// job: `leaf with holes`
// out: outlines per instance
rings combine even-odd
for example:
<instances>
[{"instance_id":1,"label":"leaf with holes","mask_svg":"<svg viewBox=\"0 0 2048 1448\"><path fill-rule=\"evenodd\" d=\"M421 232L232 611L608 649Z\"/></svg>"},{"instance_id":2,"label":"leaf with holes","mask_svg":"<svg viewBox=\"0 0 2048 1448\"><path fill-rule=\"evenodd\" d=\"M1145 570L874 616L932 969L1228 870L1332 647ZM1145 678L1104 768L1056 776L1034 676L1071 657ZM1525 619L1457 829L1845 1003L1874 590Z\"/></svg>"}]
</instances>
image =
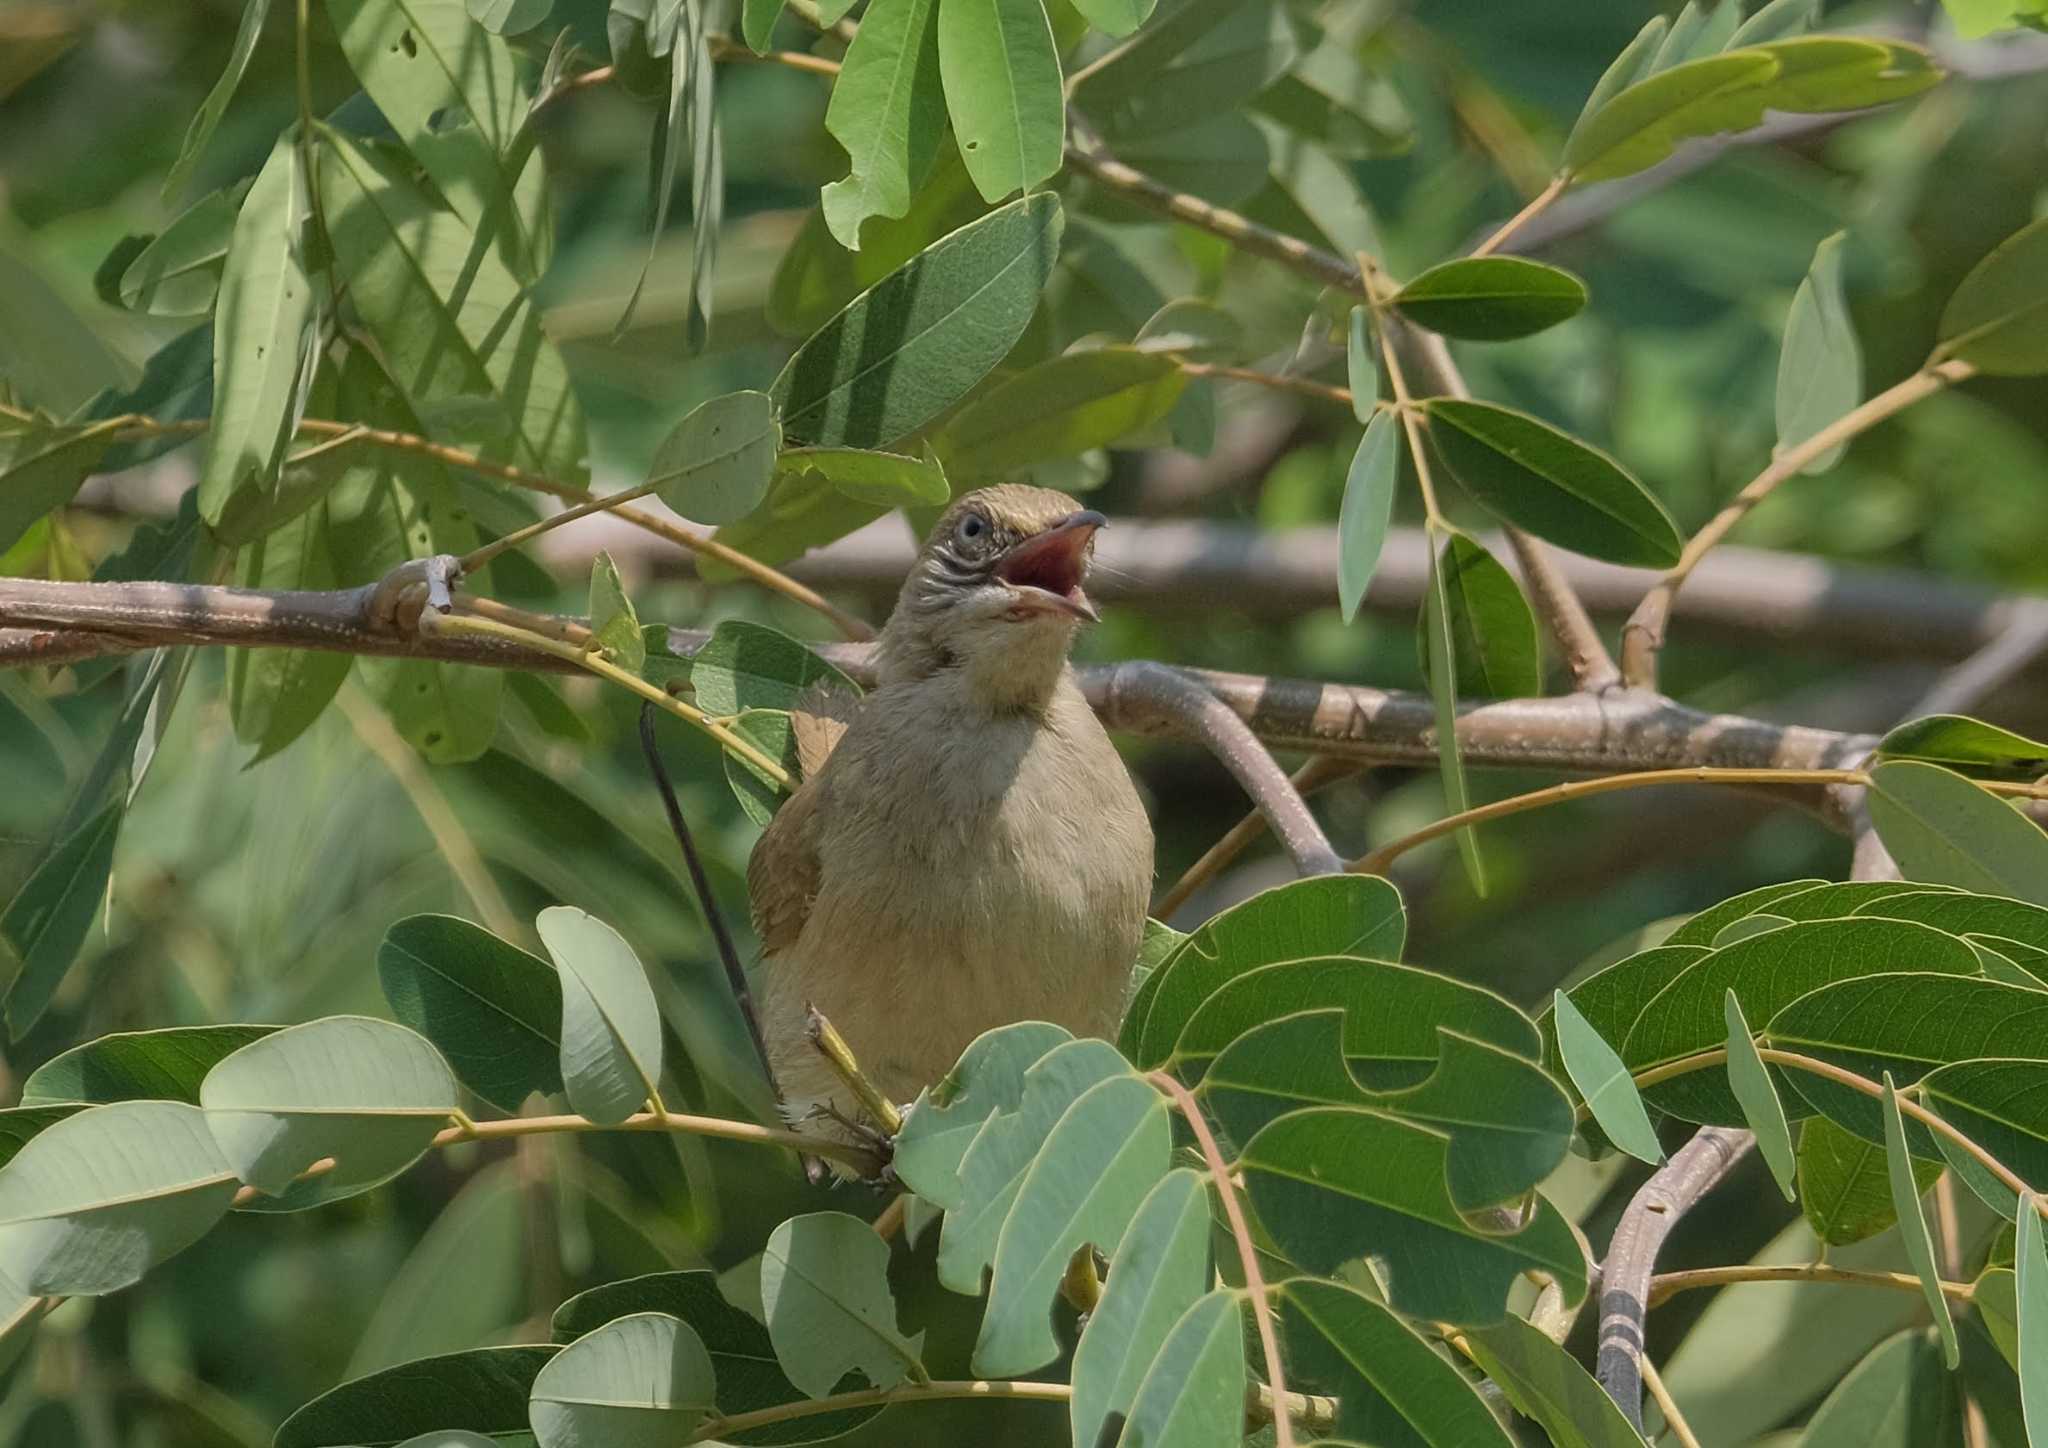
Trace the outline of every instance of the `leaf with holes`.
<instances>
[{"instance_id":1,"label":"leaf with holes","mask_svg":"<svg viewBox=\"0 0 2048 1448\"><path fill-rule=\"evenodd\" d=\"M1021 189L1027 191L1054 174L1060 167L1065 118L1060 62L1048 16L1039 0L938 0L937 45L945 102L968 171L984 198L993 203Z\"/></svg>"},{"instance_id":2,"label":"leaf with holes","mask_svg":"<svg viewBox=\"0 0 2048 1448\"><path fill-rule=\"evenodd\" d=\"M1064 1028L1047 1022L1027 1021L992 1029L977 1037L943 1079L920 1093L895 1141L893 1164L900 1178L918 1194L938 1206L951 1209L964 1201L960 1170L963 1158L991 1118L1015 1111L1023 1098L1027 1070L1054 1049L1074 1039Z\"/></svg>"},{"instance_id":3,"label":"leaf with holes","mask_svg":"<svg viewBox=\"0 0 2048 1448\"><path fill-rule=\"evenodd\" d=\"M540 912L535 926L559 973L562 1001L560 1066L570 1104L580 1114L603 1125L615 1124L636 1113L654 1096L662 1068L662 1039L659 1010L638 956L614 929L577 908L558 906Z\"/></svg>"},{"instance_id":4,"label":"leaf with holes","mask_svg":"<svg viewBox=\"0 0 2048 1448\"><path fill-rule=\"evenodd\" d=\"M821 211L834 239L850 251L859 251L861 226L868 217L901 218L909 211L913 194L931 173L947 123L939 60L939 0L911 0L879 8L857 31L845 55L826 110L825 127L848 152L849 174L822 189Z\"/></svg>"},{"instance_id":5,"label":"leaf with holes","mask_svg":"<svg viewBox=\"0 0 2048 1448\"><path fill-rule=\"evenodd\" d=\"M787 1219L772 1232L762 1256L761 1289L768 1330L784 1374L805 1394L814 1399L829 1395L848 1372L858 1371L876 1388L890 1388L910 1377L924 1378L920 1357L924 1333L906 1338L897 1327L897 1310L887 1282L889 1247L865 1221L840 1213L815 1213Z\"/></svg>"}]
</instances>

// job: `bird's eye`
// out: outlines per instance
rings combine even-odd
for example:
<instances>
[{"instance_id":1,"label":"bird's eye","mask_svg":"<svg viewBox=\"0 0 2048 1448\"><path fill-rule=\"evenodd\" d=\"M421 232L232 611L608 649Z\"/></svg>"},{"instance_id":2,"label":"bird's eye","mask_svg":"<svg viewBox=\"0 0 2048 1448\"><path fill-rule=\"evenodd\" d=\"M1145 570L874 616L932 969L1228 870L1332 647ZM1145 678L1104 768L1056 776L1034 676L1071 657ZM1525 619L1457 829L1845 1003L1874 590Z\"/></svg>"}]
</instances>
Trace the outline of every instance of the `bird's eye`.
<instances>
[{"instance_id":1,"label":"bird's eye","mask_svg":"<svg viewBox=\"0 0 2048 1448\"><path fill-rule=\"evenodd\" d=\"M979 514L970 512L964 516L956 527L955 534L957 541L965 545L977 545L985 538L989 530L989 525L986 519Z\"/></svg>"}]
</instances>

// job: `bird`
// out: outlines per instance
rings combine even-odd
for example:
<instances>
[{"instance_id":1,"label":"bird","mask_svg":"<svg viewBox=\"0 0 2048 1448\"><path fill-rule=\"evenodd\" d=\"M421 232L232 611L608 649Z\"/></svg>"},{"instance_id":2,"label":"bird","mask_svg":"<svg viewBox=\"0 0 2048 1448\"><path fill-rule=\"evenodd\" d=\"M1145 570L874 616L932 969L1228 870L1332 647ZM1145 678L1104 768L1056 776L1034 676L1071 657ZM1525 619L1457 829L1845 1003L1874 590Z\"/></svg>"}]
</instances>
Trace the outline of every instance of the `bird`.
<instances>
[{"instance_id":1,"label":"bird","mask_svg":"<svg viewBox=\"0 0 2048 1448\"><path fill-rule=\"evenodd\" d=\"M813 1046L807 1026L813 1006L840 1032L867 1078L894 1104L940 1081L979 1034L1019 1020L1047 1020L1083 1037L1114 1032L1141 942L1154 871L1152 827L1129 771L1079 688L1068 654L1081 627L1100 619L1082 587L1103 516L1060 492L1008 482L963 494L948 507L921 548L876 643L874 686L837 720L828 701L794 715L802 781L774 815L750 855L746 879L762 961L757 994L762 1039L787 1118L799 1132L861 1146L874 1140L844 1082Z\"/></svg>"}]
</instances>

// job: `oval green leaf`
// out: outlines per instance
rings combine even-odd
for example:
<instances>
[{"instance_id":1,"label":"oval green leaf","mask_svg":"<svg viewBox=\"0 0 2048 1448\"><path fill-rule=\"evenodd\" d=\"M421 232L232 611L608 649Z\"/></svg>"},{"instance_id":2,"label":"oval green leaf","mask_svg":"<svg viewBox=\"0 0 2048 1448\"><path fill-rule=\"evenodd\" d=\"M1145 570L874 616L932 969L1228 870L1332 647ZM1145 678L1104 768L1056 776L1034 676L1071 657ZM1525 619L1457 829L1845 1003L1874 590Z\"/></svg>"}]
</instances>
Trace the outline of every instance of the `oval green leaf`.
<instances>
[{"instance_id":1,"label":"oval green leaf","mask_svg":"<svg viewBox=\"0 0 2048 1448\"><path fill-rule=\"evenodd\" d=\"M1796 1165L1789 1125L1778 1092L1760 1055L1733 988L1725 992L1725 1015L1728 1032L1727 1076L1743 1115L1776 1182L1788 1202L1796 1201Z\"/></svg>"},{"instance_id":2,"label":"oval green leaf","mask_svg":"<svg viewBox=\"0 0 2048 1448\"><path fill-rule=\"evenodd\" d=\"M199 316L211 312L237 217L240 187L228 187L208 194L184 212L146 246L122 272L118 289L122 302L133 310L163 316Z\"/></svg>"},{"instance_id":3,"label":"oval green leaf","mask_svg":"<svg viewBox=\"0 0 2048 1448\"><path fill-rule=\"evenodd\" d=\"M1181 395L1187 379L1175 357L1129 347L1113 346L1055 356L1001 383L963 408L932 440L948 474L965 482L995 479L1034 463L1070 457L1124 440L1164 418Z\"/></svg>"},{"instance_id":4,"label":"oval green leaf","mask_svg":"<svg viewBox=\"0 0 2048 1448\"><path fill-rule=\"evenodd\" d=\"M1175 1323L1141 1380L1118 1442L1119 1448L1233 1448L1242 1441L1242 1414L1247 1382L1239 1295L1221 1287L1198 1299Z\"/></svg>"},{"instance_id":5,"label":"oval green leaf","mask_svg":"<svg viewBox=\"0 0 2048 1448\"><path fill-rule=\"evenodd\" d=\"M1567 995L1557 990L1553 998L1553 1014L1561 1059L1588 1110L1611 1141L1627 1153L1653 1165L1663 1162L1664 1153L1639 1092L1619 1054L1583 1017Z\"/></svg>"},{"instance_id":6,"label":"oval green leaf","mask_svg":"<svg viewBox=\"0 0 2048 1448\"><path fill-rule=\"evenodd\" d=\"M224 1024L111 1034L82 1044L56 1056L32 1073L22 1087L21 1105L32 1106L66 1103L103 1103L141 1099L175 1100L198 1106L201 1082L214 1065L228 1054L278 1029L269 1025Z\"/></svg>"},{"instance_id":7,"label":"oval green leaf","mask_svg":"<svg viewBox=\"0 0 2048 1448\"><path fill-rule=\"evenodd\" d=\"M1808 273L1795 293L1784 332L1777 375L1776 396L1777 451L1782 452L1804 442L1855 408L1862 399L1862 353L1844 298L1841 270L1842 245L1847 233L1837 232L1819 243ZM1800 471L1811 474L1832 468L1847 446L1844 442L1814 457Z\"/></svg>"},{"instance_id":8,"label":"oval green leaf","mask_svg":"<svg viewBox=\"0 0 2048 1448\"><path fill-rule=\"evenodd\" d=\"M1348 468L1338 525L1338 588L1341 613L1347 624L1353 620L1369 587L1387 535L1398 479L1401 448L1400 427L1391 412L1373 408L1369 393L1362 409L1370 418ZM1360 395L1354 382L1354 404Z\"/></svg>"},{"instance_id":9,"label":"oval green leaf","mask_svg":"<svg viewBox=\"0 0 2048 1448\"><path fill-rule=\"evenodd\" d=\"M1917 1276L1941 1341L1947 1367L1952 1371L1960 1364L1960 1353L1953 1322L1941 1284L1932 1238L1922 1208L1917 1181L1911 1167L1904 1125L1890 1073L1885 1074L1883 1111L1890 1190L1908 1261Z\"/></svg>"},{"instance_id":10,"label":"oval green leaf","mask_svg":"<svg viewBox=\"0 0 2048 1448\"><path fill-rule=\"evenodd\" d=\"M962 1202L961 1161L989 1118L1016 1110L1023 1097L1027 1070L1052 1050L1074 1038L1064 1028L1046 1022L1028 1021L997 1028L977 1036L942 1081L920 1093L896 1139L892 1161L900 1178L924 1199L948 1210Z\"/></svg>"},{"instance_id":11,"label":"oval green leaf","mask_svg":"<svg viewBox=\"0 0 2048 1448\"><path fill-rule=\"evenodd\" d=\"M1415 324L1447 336L1469 340L1498 341L1530 336L1571 318L1584 308L1588 295L1584 281L1558 268L1507 255L1452 260L1430 268L1402 286L1393 299L1396 307Z\"/></svg>"},{"instance_id":12,"label":"oval green leaf","mask_svg":"<svg viewBox=\"0 0 2048 1448\"><path fill-rule=\"evenodd\" d=\"M340 1384L296 1410L277 1428L272 1448L346 1448L350 1445L396 1444L435 1430L469 1431L496 1439L529 1432L528 1394L541 1369L562 1350L554 1345L523 1345L477 1349L420 1359Z\"/></svg>"},{"instance_id":13,"label":"oval green leaf","mask_svg":"<svg viewBox=\"0 0 2048 1448\"><path fill-rule=\"evenodd\" d=\"M1535 617L1514 578L1480 543L1458 530L1449 531L1438 561L1443 593L1448 603L1447 618L1458 693L1467 698L1500 699L1537 696L1543 689L1542 655ZM1427 637L1418 640L1418 657L1427 661L1431 653Z\"/></svg>"},{"instance_id":14,"label":"oval green leaf","mask_svg":"<svg viewBox=\"0 0 2048 1448\"><path fill-rule=\"evenodd\" d=\"M766 496L775 468L782 437L771 398L762 392L741 391L706 400L682 419L657 447L646 482L663 502L680 515L711 526L732 522L752 511Z\"/></svg>"},{"instance_id":15,"label":"oval green leaf","mask_svg":"<svg viewBox=\"0 0 2048 1448\"><path fill-rule=\"evenodd\" d=\"M1966 275L1951 297L1940 321L1938 355L1956 358L1992 375L2034 375L2048 370L2048 217L2026 226L1995 248Z\"/></svg>"},{"instance_id":16,"label":"oval green leaf","mask_svg":"<svg viewBox=\"0 0 2048 1448\"><path fill-rule=\"evenodd\" d=\"M516 1114L530 1094L553 1094L564 1089L559 1064L562 985L549 964L473 923L448 915L422 914L401 919L388 929L378 949L377 964L382 990L399 1019L434 1044L466 1087L500 1110Z\"/></svg>"},{"instance_id":17,"label":"oval green leaf","mask_svg":"<svg viewBox=\"0 0 2048 1448\"><path fill-rule=\"evenodd\" d=\"M1957 886L1990 895L2008 895L2037 904L2048 904L2048 835L2013 808L1948 769L1913 761L1892 761L1875 768L1867 798L1870 814L1881 840L1907 878Z\"/></svg>"},{"instance_id":18,"label":"oval green leaf","mask_svg":"<svg viewBox=\"0 0 2048 1448\"><path fill-rule=\"evenodd\" d=\"M539 1370L529 1393L529 1417L539 1448L667 1448L684 1439L715 1408L712 1360L694 1331L676 1318L657 1313L638 1313L611 1321L566 1345Z\"/></svg>"},{"instance_id":19,"label":"oval green leaf","mask_svg":"<svg viewBox=\"0 0 2048 1448\"><path fill-rule=\"evenodd\" d=\"M1028 191L1060 169L1066 116L1060 64L1048 15L1039 0L938 0L938 59L947 110L968 171L983 197L992 203L1020 190Z\"/></svg>"},{"instance_id":20,"label":"oval green leaf","mask_svg":"<svg viewBox=\"0 0 2048 1448\"><path fill-rule=\"evenodd\" d=\"M1880 760L1906 759L1958 769L2034 776L2048 770L2048 745L1968 716L1942 714L1923 717L1898 725L1883 737L1875 751Z\"/></svg>"},{"instance_id":21,"label":"oval green leaf","mask_svg":"<svg viewBox=\"0 0 2048 1448\"><path fill-rule=\"evenodd\" d=\"M629 944L611 927L575 907L557 906L540 912L535 926L560 975L562 1002L560 1067L572 1109L606 1126L626 1120L654 1097L661 1072L663 1049L659 1010L641 963Z\"/></svg>"}]
</instances>

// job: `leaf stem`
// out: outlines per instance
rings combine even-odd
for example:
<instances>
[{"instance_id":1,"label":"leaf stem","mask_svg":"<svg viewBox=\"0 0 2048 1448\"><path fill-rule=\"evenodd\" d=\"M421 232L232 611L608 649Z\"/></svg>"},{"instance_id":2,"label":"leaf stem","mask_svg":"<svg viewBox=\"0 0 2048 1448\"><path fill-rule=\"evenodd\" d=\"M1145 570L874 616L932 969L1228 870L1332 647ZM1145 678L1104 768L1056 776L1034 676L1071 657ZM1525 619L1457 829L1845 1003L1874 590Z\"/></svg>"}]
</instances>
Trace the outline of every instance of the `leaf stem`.
<instances>
[{"instance_id":1,"label":"leaf stem","mask_svg":"<svg viewBox=\"0 0 2048 1448\"><path fill-rule=\"evenodd\" d=\"M1713 518L1689 539L1675 564L1639 603L1623 628L1622 673L1628 685L1655 688L1658 654L1664 643L1671 609L1677 593L1701 560L1750 511L1780 485L1818 457L1929 396L1975 374L1973 365L1954 359L1933 363L1871 398L1799 444L1781 452Z\"/></svg>"},{"instance_id":2,"label":"leaf stem","mask_svg":"<svg viewBox=\"0 0 2048 1448\"><path fill-rule=\"evenodd\" d=\"M1520 230L1564 194L1570 183L1569 174L1560 173L1519 211L1469 253L1471 258L1481 258L1494 254Z\"/></svg>"},{"instance_id":3,"label":"leaf stem","mask_svg":"<svg viewBox=\"0 0 2048 1448\"><path fill-rule=\"evenodd\" d=\"M1676 1402L1663 1382L1649 1355L1645 1353L1639 1363L1644 1384L1664 1415L1666 1425L1682 1448L1701 1448L1700 1441L1690 1428Z\"/></svg>"},{"instance_id":4,"label":"leaf stem","mask_svg":"<svg viewBox=\"0 0 2048 1448\"><path fill-rule=\"evenodd\" d=\"M1349 407L1352 400L1352 393L1346 388L1303 377L1280 373L1270 373L1242 367L1182 360L1179 364L1182 372L1190 378L1214 378L1242 382L1274 390L1289 391L1321 401Z\"/></svg>"},{"instance_id":5,"label":"leaf stem","mask_svg":"<svg viewBox=\"0 0 2048 1448\"><path fill-rule=\"evenodd\" d=\"M460 567L462 574L477 572L498 556L543 534L584 517L613 509L653 492L655 485L648 483L595 497L504 535L462 557Z\"/></svg>"},{"instance_id":6,"label":"leaf stem","mask_svg":"<svg viewBox=\"0 0 2048 1448\"><path fill-rule=\"evenodd\" d=\"M1822 1262L1785 1264L1742 1264L1661 1273L1652 1278L1648 1305L1653 1308L1683 1291L1728 1285L1775 1282L1821 1282L1889 1288L1917 1294L1923 1289L1919 1278L1909 1273L1849 1269ZM1974 1283L1945 1280L1939 1284L1943 1293L1959 1302L1969 1303L1974 1297Z\"/></svg>"},{"instance_id":7,"label":"leaf stem","mask_svg":"<svg viewBox=\"0 0 2048 1448\"><path fill-rule=\"evenodd\" d=\"M980 1398L1066 1403L1073 1395L1069 1384L1018 1380L934 1380L923 1384L903 1385L886 1389L866 1389L780 1404L754 1411L709 1419L685 1443L708 1442L758 1428L820 1414L908 1401Z\"/></svg>"},{"instance_id":8,"label":"leaf stem","mask_svg":"<svg viewBox=\"0 0 2048 1448\"><path fill-rule=\"evenodd\" d=\"M1268 830L1266 815L1255 807L1196 861L1154 905L1151 914L1163 922L1186 903L1191 896ZM1354 760L1319 755L1312 757L1290 777L1290 783L1304 798L1326 786L1361 772L1362 766Z\"/></svg>"},{"instance_id":9,"label":"leaf stem","mask_svg":"<svg viewBox=\"0 0 2048 1448\"><path fill-rule=\"evenodd\" d=\"M1173 1100L1191 1127L1217 1189L1237 1248L1266 1365L1267 1382L1276 1401L1288 1401L1283 1368L1270 1302L1254 1243L1227 1164L1198 1104L1185 1086L1164 1071L1149 1072L1146 1078ZM1273 1421L1275 1448L1294 1448L1293 1426L1288 1414L1276 1414Z\"/></svg>"}]
</instances>

